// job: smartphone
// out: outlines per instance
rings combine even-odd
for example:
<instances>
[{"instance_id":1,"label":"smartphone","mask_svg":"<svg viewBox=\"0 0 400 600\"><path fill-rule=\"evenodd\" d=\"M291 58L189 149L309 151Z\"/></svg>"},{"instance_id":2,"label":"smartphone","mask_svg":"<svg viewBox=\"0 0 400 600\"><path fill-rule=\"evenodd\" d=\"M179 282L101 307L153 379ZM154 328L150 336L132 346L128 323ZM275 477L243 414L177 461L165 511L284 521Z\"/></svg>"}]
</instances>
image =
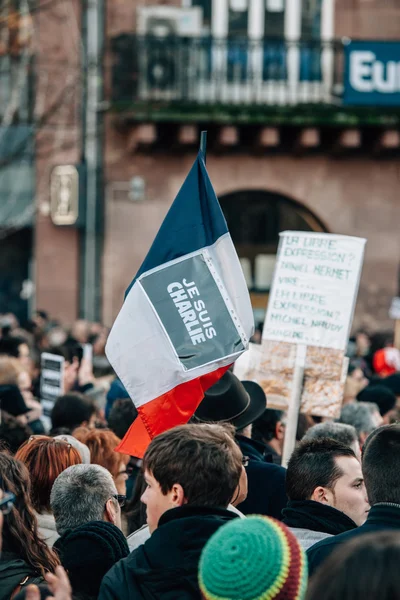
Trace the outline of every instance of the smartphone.
<instances>
[{"instance_id":1,"label":"smartphone","mask_svg":"<svg viewBox=\"0 0 400 600\"><path fill-rule=\"evenodd\" d=\"M83 354L82 358L92 363L93 357L93 348L92 344L82 344Z\"/></svg>"}]
</instances>

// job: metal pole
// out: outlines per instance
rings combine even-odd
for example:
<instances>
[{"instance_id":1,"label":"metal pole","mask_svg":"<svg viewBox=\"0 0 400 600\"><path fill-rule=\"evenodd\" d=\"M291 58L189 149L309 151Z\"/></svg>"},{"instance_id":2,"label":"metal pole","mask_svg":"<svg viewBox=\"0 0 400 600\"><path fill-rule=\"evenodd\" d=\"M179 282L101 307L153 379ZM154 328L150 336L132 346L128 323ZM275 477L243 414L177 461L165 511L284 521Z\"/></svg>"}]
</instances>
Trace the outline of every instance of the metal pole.
<instances>
[{"instance_id":1,"label":"metal pole","mask_svg":"<svg viewBox=\"0 0 400 600\"><path fill-rule=\"evenodd\" d=\"M202 152L204 156L204 161L206 164L206 159L207 139L207 131L203 131L201 132L200 141L200 149Z\"/></svg>"},{"instance_id":2,"label":"metal pole","mask_svg":"<svg viewBox=\"0 0 400 600\"><path fill-rule=\"evenodd\" d=\"M83 317L89 320L96 320L98 314L99 282L98 255L98 233L97 229L98 217L97 181L99 161L98 150L98 116L100 69L99 18L100 0L87 0L87 21L86 66L86 100L85 123L84 154L86 166L86 218L84 240Z\"/></svg>"}]
</instances>

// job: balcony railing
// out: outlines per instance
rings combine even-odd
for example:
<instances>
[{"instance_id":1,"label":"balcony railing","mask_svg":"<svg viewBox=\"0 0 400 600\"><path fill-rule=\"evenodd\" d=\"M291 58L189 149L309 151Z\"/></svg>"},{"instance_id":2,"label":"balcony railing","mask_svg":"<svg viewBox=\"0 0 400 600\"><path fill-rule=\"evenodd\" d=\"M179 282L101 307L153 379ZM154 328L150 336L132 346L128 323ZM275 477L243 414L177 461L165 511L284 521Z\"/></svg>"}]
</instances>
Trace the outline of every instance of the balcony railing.
<instances>
[{"instance_id":1,"label":"balcony railing","mask_svg":"<svg viewBox=\"0 0 400 600\"><path fill-rule=\"evenodd\" d=\"M174 38L141 37L136 35L124 34L112 40L113 63L112 68L112 98L114 106L130 106L140 103L159 103L177 105L240 105L249 106L260 105L341 104L344 55L342 42L327 42L304 40L293 42L281 39L268 39L253 41L248 39Z\"/></svg>"}]
</instances>

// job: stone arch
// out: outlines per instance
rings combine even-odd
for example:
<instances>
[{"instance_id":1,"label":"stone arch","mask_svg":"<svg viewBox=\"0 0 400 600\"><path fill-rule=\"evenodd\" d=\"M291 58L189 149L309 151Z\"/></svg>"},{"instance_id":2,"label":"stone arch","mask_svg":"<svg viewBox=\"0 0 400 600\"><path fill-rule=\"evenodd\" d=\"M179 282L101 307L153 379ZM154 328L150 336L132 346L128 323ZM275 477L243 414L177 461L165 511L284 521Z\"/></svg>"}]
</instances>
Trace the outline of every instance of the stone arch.
<instances>
[{"instance_id":1,"label":"stone arch","mask_svg":"<svg viewBox=\"0 0 400 600\"><path fill-rule=\"evenodd\" d=\"M262 321L267 303L279 238L279 232L286 230L328 232L327 226L317 215L298 201L292 198L276 192L259 189L249 189L236 191L220 195L219 200L226 219L231 236L241 262L249 288L256 321Z\"/></svg>"}]
</instances>

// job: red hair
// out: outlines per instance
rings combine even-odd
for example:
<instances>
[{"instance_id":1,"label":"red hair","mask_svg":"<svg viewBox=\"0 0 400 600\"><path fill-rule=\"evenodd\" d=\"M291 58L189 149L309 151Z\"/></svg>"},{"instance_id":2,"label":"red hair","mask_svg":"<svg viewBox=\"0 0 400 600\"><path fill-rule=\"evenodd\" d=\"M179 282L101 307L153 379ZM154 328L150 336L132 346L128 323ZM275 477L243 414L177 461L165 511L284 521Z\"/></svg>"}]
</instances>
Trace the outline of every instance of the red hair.
<instances>
[{"instance_id":1,"label":"red hair","mask_svg":"<svg viewBox=\"0 0 400 600\"><path fill-rule=\"evenodd\" d=\"M73 431L73 436L89 447L91 458L91 463L100 465L107 469L115 479L118 475L121 462L127 465L131 456L115 452L115 447L122 441L116 436L114 432L108 429L89 429L81 427Z\"/></svg>"},{"instance_id":2,"label":"red hair","mask_svg":"<svg viewBox=\"0 0 400 600\"><path fill-rule=\"evenodd\" d=\"M83 463L81 457L78 451L67 442L63 440L54 439L46 436L31 436L19 449L14 457L25 464L29 471L32 485L31 498L34 509L39 513L50 512L50 495L53 484L58 475L70 466Z\"/></svg>"}]
</instances>

